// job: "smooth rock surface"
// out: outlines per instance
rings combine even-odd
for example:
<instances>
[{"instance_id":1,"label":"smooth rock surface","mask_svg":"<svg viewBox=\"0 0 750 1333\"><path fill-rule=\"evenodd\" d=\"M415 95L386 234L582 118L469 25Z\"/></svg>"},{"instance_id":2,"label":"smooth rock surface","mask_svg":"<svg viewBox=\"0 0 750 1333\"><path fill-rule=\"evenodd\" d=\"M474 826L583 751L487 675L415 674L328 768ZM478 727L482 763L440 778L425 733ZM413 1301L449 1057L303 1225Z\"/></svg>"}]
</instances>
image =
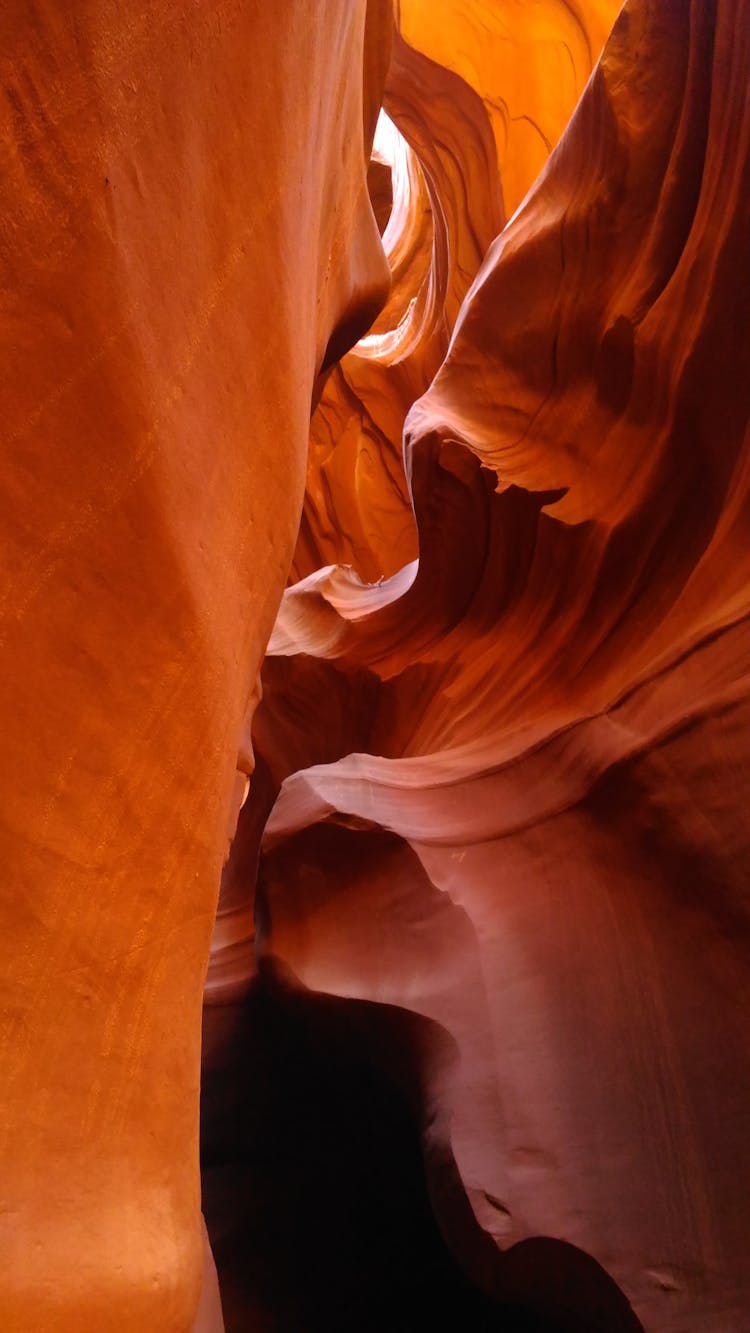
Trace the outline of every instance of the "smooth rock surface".
<instances>
[{"instance_id":1,"label":"smooth rock surface","mask_svg":"<svg viewBox=\"0 0 750 1333\"><path fill-rule=\"evenodd\" d=\"M503 1247L536 1234L566 1239L605 1265L649 1330L744 1333L750 1313L747 1256L750 1008L748 790L750 295L750 12L746 4L631 2L625 5L571 121L538 178L486 255L460 306L440 369L406 415L403 458L419 544L408 565L371 587L371 569L322 545L322 567L287 590L272 639L255 737L281 791L267 824L261 869L262 949L284 960L308 987L398 1006L437 1022L456 1041L462 1061L439 1093L458 1170L476 1219ZM429 54L466 73L468 51L491 50L487 6L455 5L472 38L460 43L436 17ZM437 1218L466 1271L487 1285L482 1245L436 1193ZM342 464L330 493L342 514L357 480ZM380 359L381 377L401 395L401 366ZM433 170L432 215L452 183ZM341 366L350 383L359 348Z\"/></svg>"},{"instance_id":2,"label":"smooth rock surface","mask_svg":"<svg viewBox=\"0 0 750 1333\"><path fill-rule=\"evenodd\" d=\"M0 224L5 449L1 480L0 692L3 744L0 924L0 1326L10 1333L413 1333L448 1325L467 1333L746 1333L750 1323L750 1072L750 834L746 811L750 755L750 0L218 0L9 2L0 15L5 206Z\"/></svg>"},{"instance_id":3,"label":"smooth rock surface","mask_svg":"<svg viewBox=\"0 0 750 1333\"><path fill-rule=\"evenodd\" d=\"M3 439L0 686L4 768L2 819L0 1131L0 1321L4 1333L188 1333L198 1305L202 1265L198 1131L201 994L235 786L242 792L250 760L241 743L246 711L290 563L302 500L310 406L320 371L364 332L387 294L388 276L365 178L390 45L390 7L374 0L190 3L178 0L12 3L0 15L4 205L0 234Z\"/></svg>"}]
</instances>

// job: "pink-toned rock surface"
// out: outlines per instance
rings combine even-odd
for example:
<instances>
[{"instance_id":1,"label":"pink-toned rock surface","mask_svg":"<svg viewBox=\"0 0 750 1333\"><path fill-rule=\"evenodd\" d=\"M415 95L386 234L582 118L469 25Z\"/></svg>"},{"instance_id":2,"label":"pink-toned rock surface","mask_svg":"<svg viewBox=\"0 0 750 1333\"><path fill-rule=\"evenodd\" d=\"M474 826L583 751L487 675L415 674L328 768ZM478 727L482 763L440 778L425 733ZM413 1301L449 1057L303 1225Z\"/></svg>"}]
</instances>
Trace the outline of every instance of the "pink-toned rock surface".
<instances>
[{"instance_id":1,"label":"pink-toned rock surface","mask_svg":"<svg viewBox=\"0 0 750 1333\"><path fill-rule=\"evenodd\" d=\"M626 4L571 121L531 191L492 245L441 335L430 324L401 360L372 338L346 357L315 422L297 583L287 589L266 660L254 739L267 771L262 824L275 785L281 789L266 825L257 912L261 956L279 958L311 990L386 1005L437 1024L461 1058L426 1077L428 1181L444 1241L476 1285L500 1299L516 1293L513 1251L493 1261L486 1233L504 1250L531 1235L571 1241L613 1274L649 1331L743 1333L748 1325L750 960L748 956L749 462L750 11L746 4L633 2ZM414 136L404 47L398 45L386 102L423 166L435 236L457 193L439 149L445 134L425 108L422 142ZM397 503L385 521L361 482L363 451L383 475L395 466L399 412L405 412L404 469L417 540L402 539ZM568 1289L543 1308L574 1311L572 1327L613 1328L620 1316L601 1310L590 1325ZM354 540L356 505L377 536ZM457 5L469 26L491 7ZM472 189L466 190L457 231L471 217ZM434 241L430 283L440 276L440 246ZM545 1286L543 1263L521 1294ZM489 20L471 40L492 48ZM253 869L246 863L244 906L252 899ZM450 337L434 376L429 358ZM239 966L225 994L241 994ZM478 72L473 91L490 96Z\"/></svg>"},{"instance_id":2,"label":"pink-toned rock surface","mask_svg":"<svg viewBox=\"0 0 750 1333\"><path fill-rule=\"evenodd\" d=\"M468 1333L746 1333L750 1323L749 851L750 477L750 0L603 0L289 0L285 3L11 2L0 16L5 207L0 225L5 446L0 485L3 551L0 623L3 754L0 1016L0 1333L418 1333L447 1326ZM197 1153L202 995L202 1204Z\"/></svg>"}]
</instances>

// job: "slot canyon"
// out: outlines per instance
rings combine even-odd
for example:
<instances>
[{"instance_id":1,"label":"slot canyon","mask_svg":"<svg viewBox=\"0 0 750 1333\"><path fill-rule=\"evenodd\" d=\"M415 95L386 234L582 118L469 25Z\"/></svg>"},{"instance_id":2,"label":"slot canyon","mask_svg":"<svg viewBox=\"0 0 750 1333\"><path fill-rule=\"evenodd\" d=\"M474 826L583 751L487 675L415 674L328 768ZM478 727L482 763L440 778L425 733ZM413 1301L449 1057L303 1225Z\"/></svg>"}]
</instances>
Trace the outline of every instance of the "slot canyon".
<instances>
[{"instance_id":1,"label":"slot canyon","mask_svg":"<svg viewBox=\"0 0 750 1333\"><path fill-rule=\"evenodd\" d=\"M0 662L4 770L0 827L0 1333L750 1333L750 0L8 0L1 8L3 204L0 226L3 422Z\"/></svg>"}]
</instances>

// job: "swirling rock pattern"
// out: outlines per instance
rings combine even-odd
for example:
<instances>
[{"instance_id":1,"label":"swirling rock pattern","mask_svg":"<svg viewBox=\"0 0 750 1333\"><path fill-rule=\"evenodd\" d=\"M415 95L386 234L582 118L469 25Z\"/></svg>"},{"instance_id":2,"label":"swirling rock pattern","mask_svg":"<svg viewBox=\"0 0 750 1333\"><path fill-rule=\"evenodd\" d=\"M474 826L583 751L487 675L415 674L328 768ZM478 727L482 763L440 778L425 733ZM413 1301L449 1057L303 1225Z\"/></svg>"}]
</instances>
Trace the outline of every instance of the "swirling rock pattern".
<instances>
[{"instance_id":1,"label":"swirling rock pattern","mask_svg":"<svg viewBox=\"0 0 750 1333\"><path fill-rule=\"evenodd\" d=\"M0 14L5 205L0 230L4 426L0 689L3 741L0 1056L0 1304L2 1333L394 1333L444 1327L555 1333L746 1333L750 990L748 897L750 353L750 0L626 0L526 0L126 1L9 0ZM202 1200L198 1157L202 999Z\"/></svg>"},{"instance_id":2,"label":"swirling rock pattern","mask_svg":"<svg viewBox=\"0 0 750 1333\"><path fill-rule=\"evenodd\" d=\"M431 197L434 283L442 282L443 329L428 323L403 364L367 347L345 358L333 391L348 410L314 425L301 578L286 591L264 668L255 742L280 791L266 826L260 885L261 952L283 959L307 987L402 1007L436 1022L456 1042L462 1060L435 1084L435 1104L452 1115L451 1148L476 1221L504 1247L535 1234L565 1238L606 1265L649 1330L742 1332L750 1311L747 1241L750 986L746 793L748 774L750 331L750 6L718 0L628 0L566 130L565 122L616 7L401 3L401 54L388 76L391 115L412 144ZM476 140L453 129L453 143L496 141L504 207L511 216L476 267L461 263L458 307L448 299L441 236L452 259L472 216L472 167L458 158L462 195L440 153L450 133L410 107L404 51L415 51L475 92ZM392 475L402 410L404 472L419 548L398 536L398 506L382 515L391 561L334 520L356 501L364 434L383 476ZM449 1245L479 1285L508 1293L501 1267L490 1274L482 1239L437 1182L433 1202ZM570 65L558 88L523 71L555 67L563 50ZM316 492L323 474L331 480L324 523ZM315 441L328 429L329 460L321 469Z\"/></svg>"}]
</instances>

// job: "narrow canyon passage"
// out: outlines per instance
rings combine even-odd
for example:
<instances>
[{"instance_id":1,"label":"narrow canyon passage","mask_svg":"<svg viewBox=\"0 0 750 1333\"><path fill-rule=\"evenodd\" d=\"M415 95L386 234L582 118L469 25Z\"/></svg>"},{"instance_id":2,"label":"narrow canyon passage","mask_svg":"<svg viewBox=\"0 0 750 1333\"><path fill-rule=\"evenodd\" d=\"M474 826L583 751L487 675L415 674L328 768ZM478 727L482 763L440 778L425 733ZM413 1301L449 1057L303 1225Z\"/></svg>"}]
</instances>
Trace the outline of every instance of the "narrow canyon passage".
<instances>
[{"instance_id":1,"label":"narrow canyon passage","mask_svg":"<svg viewBox=\"0 0 750 1333\"><path fill-rule=\"evenodd\" d=\"M0 469L0 865L0 1333L749 1333L750 1293L750 0L9 0L0 7L0 314L3 451Z\"/></svg>"},{"instance_id":2,"label":"narrow canyon passage","mask_svg":"<svg viewBox=\"0 0 750 1333\"><path fill-rule=\"evenodd\" d=\"M599 1266L559 1242L540 1243L502 1265L489 1237L478 1233L447 1144L434 1151L437 1186L450 1195L454 1213L488 1263L488 1282L507 1298L485 1294L464 1275L439 1232L428 1193L421 1126L425 1126L428 1067L456 1054L445 1030L409 1011L306 991L270 958L241 1002L206 1008L204 1015L204 1064L202 1102L203 1206L219 1272L227 1333L291 1333L302 1328L313 1333L383 1333L414 1333L434 1326L476 1333L555 1333L634 1332L640 1327L623 1297Z\"/></svg>"},{"instance_id":3,"label":"narrow canyon passage","mask_svg":"<svg viewBox=\"0 0 750 1333\"><path fill-rule=\"evenodd\" d=\"M394 1044L403 1082L420 1059L398 1022L400 1014L316 994L284 990L283 982L259 979L242 1005L206 1009L204 1027L203 1138L204 1208L221 1278L227 1329L322 1330L408 1330L433 1325L443 1315L450 1326L483 1329L510 1326L491 1318L491 1303L472 1290L441 1241L425 1190L420 1143L403 1088L380 1064L371 1046ZM211 1060L215 1045L220 1050L216 1068Z\"/></svg>"},{"instance_id":4,"label":"narrow canyon passage","mask_svg":"<svg viewBox=\"0 0 750 1333\"><path fill-rule=\"evenodd\" d=\"M656 1333L745 1333L750 1313L746 1256L750 1014L747 671L750 234L750 17L743 7L707 1L529 5L400 1L368 182L392 275L391 295L369 332L333 368L312 416L304 506L290 577L266 654L251 732L258 767L224 879L206 995L204 1104L206 1206L231 1330L254 1290L269 1328L360 1328L645 1328ZM417 1041L401 1072L409 1114L397 1124L376 1087L408 1037ZM305 989L273 992L255 976L254 950ZM217 1104L230 1099L222 1190ZM263 1175L286 1180L282 1204L264 1203ZM291 1042L282 1067L260 1013ZM424 1057L433 1031L455 1058ZM259 863L258 935L251 917ZM308 1216L329 1209L309 1240ZM301 1282L285 1280L284 1253Z\"/></svg>"}]
</instances>

